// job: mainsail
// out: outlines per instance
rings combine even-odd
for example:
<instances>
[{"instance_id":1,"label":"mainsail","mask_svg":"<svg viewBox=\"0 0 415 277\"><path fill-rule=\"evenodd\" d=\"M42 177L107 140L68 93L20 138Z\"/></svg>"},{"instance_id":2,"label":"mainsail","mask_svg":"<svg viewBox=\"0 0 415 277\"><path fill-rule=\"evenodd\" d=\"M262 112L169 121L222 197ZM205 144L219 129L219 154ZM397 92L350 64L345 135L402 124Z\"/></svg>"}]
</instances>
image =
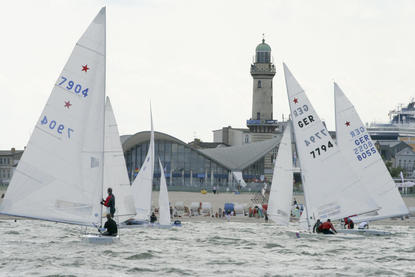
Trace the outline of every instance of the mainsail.
<instances>
[{"instance_id":1,"label":"mainsail","mask_svg":"<svg viewBox=\"0 0 415 277\"><path fill-rule=\"evenodd\" d=\"M100 201L102 197L104 145L105 70L106 56L106 13L103 7L88 28L76 44L61 74L60 74L30 138L25 151L16 169L0 209L1 213L11 215L84 225L99 225L101 221L101 210Z\"/></svg>"},{"instance_id":2,"label":"mainsail","mask_svg":"<svg viewBox=\"0 0 415 277\"><path fill-rule=\"evenodd\" d=\"M116 201L115 202L116 211L115 215L120 218L121 221L130 217L135 214L135 209L132 195L131 188L120 138L116 121L109 97L107 98L105 109L105 133L104 156L104 192L111 187L115 196Z\"/></svg>"},{"instance_id":3,"label":"mainsail","mask_svg":"<svg viewBox=\"0 0 415 277\"><path fill-rule=\"evenodd\" d=\"M318 116L302 88L284 63L284 69L286 85L298 154L301 166L304 192L305 196L308 219L315 221L318 219L324 220L329 219L339 219L354 214L359 214L373 211L379 209L372 199L367 195L362 193L363 188L360 183L359 179L345 159L333 141L328 131Z\"/></svg>"},{"instance_id":4,"label":"mainsail","mask_svg":"<svg viewBox=\"0 0 415 277\"><path fill-rule=\"evenodd\" d=\"M151 110L150 108L151 124L151 133L149 147L146 157L137 176L134 181L132 185L132 190L136 212L136 219L141 220L148 220L150 216L151 210L152 190L152 186L154 170L154 136L153 123Z\"/></svg>"},{"instance_id":5,"label":"mainsail","mask_svg":"<svg viewBox=\"0 0 415 277\"><path fill-rule=\"evenodd\" d=\"M364 220L375 220L404 215L408 214L408 210L402 198L377 149L354 107L337 84L334 82L335 109L336 123L336 134L338 146L343 153L345 157L359 175L361 183L365 186L373 199L381 209L374 215L362 215L357 218L353 218L356 222Z\"/></svg>"},{"instance_id":6,"label":"mainsail","mask_svg":"<svg viewBox=\"0 0 415 277\"><path fill-rule=\"evenodd\" d=\"M278 149L277 157L275 162L272 182L267 211L269 218L276 223L282 225L288 225L291 211L291 205L293 190L293 172L292 157L291 134L291 122L288 122Z\"/></svg>"},{"instance_id":7,"label":"mainsail","mask_svg":"<svg viewBox=\"0 0 415 277\"><path fill-rule=\"evenodd\" d=\"M166 180L163 167L161 162L159 158L160 173L161 171L160 182L159 205L159 217L160 215L159 221L160 225L171 225L170 209L168 195Z\"/></svg>"}]
</instances>

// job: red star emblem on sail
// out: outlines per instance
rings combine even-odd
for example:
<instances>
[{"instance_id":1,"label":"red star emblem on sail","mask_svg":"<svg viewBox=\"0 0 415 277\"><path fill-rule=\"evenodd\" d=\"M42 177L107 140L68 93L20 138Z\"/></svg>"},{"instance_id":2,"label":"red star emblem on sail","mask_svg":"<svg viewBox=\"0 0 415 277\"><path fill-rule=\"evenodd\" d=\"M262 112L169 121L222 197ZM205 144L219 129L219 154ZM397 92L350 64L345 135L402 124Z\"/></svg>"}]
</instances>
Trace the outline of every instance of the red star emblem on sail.
<instances>
[{"instance_id":1,"label":"red star emblem on sail","mask_svg":"<svg viewBox=\"0 0 415 277\"><path fill-rule=\"evenodd\" d=\"M347 127L350 126L350 122L348 121L346 121L345 124Z\"/></svg>"},{"instance_id":2,"label":"red star emblem on sail","mask_svg":"<svg viewBox=\"0 0 415 277\"><path fill-rule=\"evenodd\" d=\"M298 103L298 99L296 98L295 97L293 101L296 105Z\"/></svg>"},{"instance_id":3,"label":"red star emblem on sail","mask_svg":"<svg viewBox=\"0 0 415 277\"><path fill-rule=\"evenodd\" d=\"M70 101L64 101L65 103L64 107L68 108L69 109L72 104L71 105Z\"/></svg>"},{"instance_id":4,"label":"red star emblem on sail","mask_svg":"<svg viewBox=\"0 0 415 277\"><path fill-rule=\"evenodd\" d=\"M87 64L82 66L82 71L83 71L87 72L90 68L88 68Z\"/></svg>"}]
</instances>

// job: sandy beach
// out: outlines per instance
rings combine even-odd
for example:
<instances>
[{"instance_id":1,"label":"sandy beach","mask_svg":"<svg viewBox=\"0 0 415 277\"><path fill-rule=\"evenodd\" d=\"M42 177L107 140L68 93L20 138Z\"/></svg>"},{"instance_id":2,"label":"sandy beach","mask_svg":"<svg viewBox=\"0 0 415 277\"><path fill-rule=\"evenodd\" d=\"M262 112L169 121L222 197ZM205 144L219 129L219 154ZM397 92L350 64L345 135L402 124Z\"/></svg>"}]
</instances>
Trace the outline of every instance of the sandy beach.
<instances>
[{"instance_id":1,"label":"sandy beach","mask_svg":"<svg viewBox=\"0 0 415 277\"><path fill-rule=\"evenodd\" d=\"M222 211L225 203L231 203L246 204L249 208L254 206L252 199L256 196L252 193L243 193L239 194L231 193L224 193L214 194L210 192L203 194L199 192L185 192L173 191L169 193L169 200L172 206L179 202L184 202L185 206L190 208L192 203L195 202L199 203L207 202L211 203L213 214L215 214L221 207ZM226 221L222 218L214 218L207 216L194 216L190 217L186 215L176 218L185 222L189 221L193 222L204 221ZM415 218L413 213L410 219L401 220L393 219L383 220L374 223L388 224L389 223L394 224L415 226ZM264 218L251 218L247 216L234 216L230 220L240 222L264 222ZM414 210L415 206L415 196L404 196L403 198L408 208ZM152 195L152 204L153 208L158 207L158 202L159 192L155 190ZM303 194L296 194L292 197L299 203L304 203L304 198ZM10 217L0 215L0 218L5 219ZM5 192L4 191L0 191L0 195Z\"/></svg>"}]
</instances>

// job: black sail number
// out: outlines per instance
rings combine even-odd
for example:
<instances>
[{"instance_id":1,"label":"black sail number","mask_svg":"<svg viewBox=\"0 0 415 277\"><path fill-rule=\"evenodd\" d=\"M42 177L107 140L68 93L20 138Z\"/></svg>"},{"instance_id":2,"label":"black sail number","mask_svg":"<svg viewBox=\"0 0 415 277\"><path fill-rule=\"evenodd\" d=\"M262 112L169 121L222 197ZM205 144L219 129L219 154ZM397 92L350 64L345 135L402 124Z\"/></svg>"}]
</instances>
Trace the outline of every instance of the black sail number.
<instances>
[{"instance_id":1,"label":"black sail number","mask_svg":"<svg viewBox=\"0 0 415 277\"><path fill-rule=\"evenodd\" d=\"M322 155L326 152L330 150L329 149L333 147L333 145L331 141L328 141L327 145L323 144L316 148L312 151L310 152L310 156L311 154L313 158L315 158Z\"/></svg>"}]
</instances>

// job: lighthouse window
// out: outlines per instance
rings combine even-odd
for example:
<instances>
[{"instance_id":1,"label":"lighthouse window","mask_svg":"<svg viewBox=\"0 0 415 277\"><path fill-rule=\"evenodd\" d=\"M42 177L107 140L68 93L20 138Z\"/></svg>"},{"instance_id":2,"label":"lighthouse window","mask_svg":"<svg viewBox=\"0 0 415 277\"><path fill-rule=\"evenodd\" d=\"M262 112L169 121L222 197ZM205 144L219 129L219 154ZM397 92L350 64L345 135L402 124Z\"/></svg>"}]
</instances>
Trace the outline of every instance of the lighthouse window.
<instances>
[{"instance_id":1,"label":"lighthouse window","mask_svg":"<svg viewBox=\"0 0 415 277\"><path fill-rule=\"evenodd\" d=\"M257 88L262 88L262 84L261 80L259 80L257 86Z\"/></svg>"}]
</instances>

